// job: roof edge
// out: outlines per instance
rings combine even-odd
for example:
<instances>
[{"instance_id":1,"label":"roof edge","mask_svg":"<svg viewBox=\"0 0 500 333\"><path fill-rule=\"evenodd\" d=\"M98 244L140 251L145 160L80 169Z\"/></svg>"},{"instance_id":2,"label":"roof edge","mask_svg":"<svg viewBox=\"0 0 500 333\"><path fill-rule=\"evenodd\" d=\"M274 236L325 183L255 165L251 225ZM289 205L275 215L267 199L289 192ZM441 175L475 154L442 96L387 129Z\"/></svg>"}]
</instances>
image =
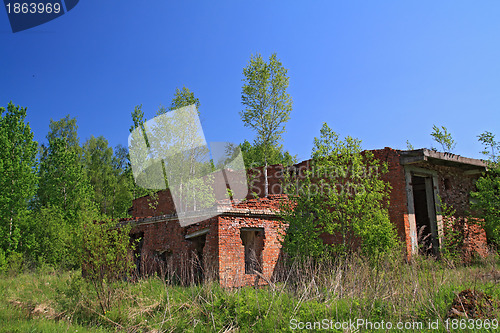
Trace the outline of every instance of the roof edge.
<instances>
[{"instance_id":1,"label":"roof edge","mask_svg":"<svg viewBox=\"0 0 500 333\"><path fill-rule=\"evenodd\" d=\"M488 168L488 164L485 161L477 159L465 157L451 153L445 152L441 152L430 150L426 148L415 150L398 150L401 157L401 165L410 164L425 161L440 161L451 164L460 164L468 166L470 168L478 168L486 170Z\"/></svg>"}]
</instances>

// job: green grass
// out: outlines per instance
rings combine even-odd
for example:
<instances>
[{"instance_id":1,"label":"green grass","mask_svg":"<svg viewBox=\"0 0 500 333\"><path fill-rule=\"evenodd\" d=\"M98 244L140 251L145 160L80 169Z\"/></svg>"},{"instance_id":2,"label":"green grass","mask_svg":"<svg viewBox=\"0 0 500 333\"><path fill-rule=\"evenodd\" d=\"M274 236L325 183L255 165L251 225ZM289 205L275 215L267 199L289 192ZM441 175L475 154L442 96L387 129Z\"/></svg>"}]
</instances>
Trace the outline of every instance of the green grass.
<instances>
[{"instance_id":1,"label":"green grass","mask_svg":"<svg viewBox=\"0 0 500 333\"><path fill-rule=\"evenodd\" d=\"M223 289L215 282L196 286L184 287L170 284L166 281L153 277L133 283L122 282L113 286L110 296L112 306L103 314L98 299L90 284L83 280L79 272L61 272L45 268L41 270L0 276L0 332L113 332L117 331L136 332L290 332L292 319L303 322L320 322L324 319L341 322L362 318L372 322L389 321L394 322L431 321L440 320L440 332L446 332L443 325L455 295L466 288L480 290L492 297L498 307L491 317L499 319L500 289L499 284L500 266L498 261L490 260L473 265L450 268L444 264L430 259L421 259L407 265L400 260L389 259L375 266L356 258L339 263L324 263L320 268L305 264L298 268L286 271L287 280L262 288L249 287L232 289Z\"/></svg>"}]
</instances>

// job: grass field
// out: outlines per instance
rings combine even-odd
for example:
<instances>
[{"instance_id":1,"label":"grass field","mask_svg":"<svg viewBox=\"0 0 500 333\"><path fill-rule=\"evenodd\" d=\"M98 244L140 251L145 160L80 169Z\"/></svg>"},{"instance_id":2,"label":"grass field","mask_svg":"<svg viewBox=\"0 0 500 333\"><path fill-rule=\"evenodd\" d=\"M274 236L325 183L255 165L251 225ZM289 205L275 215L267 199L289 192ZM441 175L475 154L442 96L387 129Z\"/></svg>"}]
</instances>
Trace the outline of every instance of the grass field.
<instances>
[{"instance_id":1,"label":"grass field","mask_svg":"<svg viewBox=\"0 0 500 333\"><path fill-rule=\"evenodd\" d=\"M320 265L296 264L286 271L281 282L260 288L247 287L229 290L222 289L214 282L188 287L177 286L157 277L145 278L133 283L125 282L113 285L109 292L110 306L103 310L91 284L83 280L79 271L60 271L47 267L33 271L6 274L0 277L0 332L208 332L288 332L310 327L317 331L324 327L338 332L375 331L376 323L390 323L395 326L399 322L407 325L407 329L393 331L421 331L446 332L446 321L448 317L448 331L460 331L459 322L455 321L457 329L452 329L451 308L457 293L468 289L486 295L477 301L476 316L483 319L500 319L500 264L495 257L467 266L454 267L432 259L420 259L408 264L399 259L387 259L374 265L357 258L334 262L326 262ZM454 316L474 326L475 331L495 331L477 327L481 321L471 323L463 313ZM364 325L355 328L347 323L363 319ZM437 330L428 329L429 322L439 326ZM366 325L370 320L373 329ZM470 326L462 331L472 331Z\"/></svg>"}]
</instances>

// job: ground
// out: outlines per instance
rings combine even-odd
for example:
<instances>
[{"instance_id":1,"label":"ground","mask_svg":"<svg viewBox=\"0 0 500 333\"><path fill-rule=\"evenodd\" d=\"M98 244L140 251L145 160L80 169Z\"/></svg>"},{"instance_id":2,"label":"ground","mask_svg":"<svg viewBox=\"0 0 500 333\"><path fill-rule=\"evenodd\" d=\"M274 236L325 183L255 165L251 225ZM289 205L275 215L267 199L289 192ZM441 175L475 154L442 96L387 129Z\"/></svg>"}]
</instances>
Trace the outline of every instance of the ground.
<instances>
[{"instance_id":1,"label":"ground","mask_svg":"<svg viewBox=\"0 0 500 333\"><path fill-rule=\"evenodd\" d=\"M488 259L471 265L451 268L448 264L430 259L420 259L408 264L398 258L388 258L375 264L356 258L338 262L326 262L317 267L307 263L285 271L288 281L257 288L250 287L223 289L217 282L188 287L175 286L157 277L144 278L136 282L122 282L112 290L112 306L103 313L90 285L83 280L79 272L55 270L47 267L34 271L6 274L0 277L0 332L116 332L249 332L294 331L294 327L314 328L314 324L340 325L356 319L364 319L366 324L384 322L428 325L434 321L440 328L432 332L445 332L445 321L464 317L453 312L467 312L457 307L458 294L470 301L470 294L479 295L468 307L479 304L484 307L482 320L499 318L500 290L500 262L496 259ZM405 330L406 331L426 331L425 327ZM495 305L489 308L485 302Z\"/></svg>"}]
</instances>

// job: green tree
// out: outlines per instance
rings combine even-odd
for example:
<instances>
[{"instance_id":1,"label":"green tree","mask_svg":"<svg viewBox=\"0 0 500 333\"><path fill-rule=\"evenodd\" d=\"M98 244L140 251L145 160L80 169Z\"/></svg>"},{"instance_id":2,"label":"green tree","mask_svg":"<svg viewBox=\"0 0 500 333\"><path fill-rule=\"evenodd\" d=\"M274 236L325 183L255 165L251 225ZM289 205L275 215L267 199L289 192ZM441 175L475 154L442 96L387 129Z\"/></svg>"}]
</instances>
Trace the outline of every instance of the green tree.
<instances>
[{"instance_id":1,"label":"green tree","mask_svg":"<svg viewBox=\"0 0 500 333\"><path fill-rule=\"evenodd\" d=\"M113 205L113 193L116 189L117 182L113 167L113 152L112 148L108 146L107 140L102 136L98 137L91 136L83 145L83 160L88 179L94 190L94 197L95 201L99 207L101 214L106 215L113 215L114 206Z\"/></svg>"},{"instance_id":2,"label":"green tree","mask_svg":"<svg viewBox=\"0 0 500 333\"><path fill-rule=\"evenodd\" d=\"M182 89L176 88L170 107L167 109L161 106L157 112L157 116L163 114L169 111L172 111L184 107L189 106L194 104L199 113L200 103L199 99L195 97L194 93L186 87L184 85Z\"/></svg>"},{"instance_id":3,"label":"green tree","mask_svg":"<svg viewBox=\"0 0 500 333\"><path fill-rule=\"evenodd\" d=\"M96 293L99 304L104 315L111 307L115 289L118 283L125 278L131 273L133 268L132 253L130 246L130 238L129 233L131 229L130 224L117 225L115 221L105 220L100 222L90 221L84 225L83 242L83 259L82 266L85 278L90 281Z\"/></svg>"},{"instance_id":4,"label":"green tree","mask_svg":"<svg viewBox=\"0 0 500 333\"><path fill-rule=\"evenodd\" d=\"M496 163L500 162L499 158L497 154L500 149L500 142L497 142L494 134L488 131L486 131L481 134L478 137L479 142L483 144L484 145L484 149L481 153L489 158L490 162Z\"/></svg>"},{"instance_id":5,"label":"green tree","mask_svg":"<svg viewBox=\"0 0 500 333\"><path fill-rule=\"evenodd\" d=\"M200 101L186 86L181 89L177 88L168 111L161 106L156 115L167 114L167 117L162 118L158 128L162 138L161 142L163 146L161 148L153 147L153 150L168 150L170 158L162 159L165 176L165 181L171 188L175 188L178 196L177 208L178 212L206 208L212 205L215 199L212 192L211 182L213 178L210 174L214 169L206 143L198 128L200 112ZM186 112L182 113L169 113L191 105L195 106L197 113ZM171 180L169 185L167 178Z\"/></svg>"},{"instance_id":6,"label":"green tree","mask_svg":"<svg viewBox=\"0 0 500 333\"><path fill-rule=\"evenodd\" d=\"M129 157L127 148L119 145L114 148L113 167L117 177L117 187L114 196L115 196L114 205L118 217L124 217L129 216L128 210L132 205L132 200L134 199L133 190L135 186L132 173Z\"/></svg>"},{"instance_id":7,"label":"green tree","mask_svg":"<svg viewBox=\"0 0 500 333\"><path fill-rule=\"evenodd\" d=\"M27 234L23 237L25 254L32 260L38 262L43 262L54 266L63 267L76 267L79 261L75 253L80 253L75 243L75 227L69 224L63 212L59 207L53 206L46 206L41 208L32 214L32 223L27 225Z\"/></svg>"},{"instance_id":8,"label":"green tree","mask_svg":"<svg viewBox=\"0 0 500 333\"><path fill-rule=\"evenodd\" d=\"M275 54L271 55L267 63L259 53L255 56L252 56L248 65L243 69L244 83L242 90L242 103L245 108L240 113L244 126L253 129L257 134L255 141L256 145L263 151L264 160L265 196L268 196L268 177L267 172L268 160L273 148L282 140L282 135L285 131L285 124L289 120L292 107L292 100L287 91L289 84L289 80L286 70Z\"/></svg>"},{"instance_id":9,"label":"green tree","mask_svg":"<svg viewBox=\"0 0 500 333\"><path fill-rule=\"evenodd\" d=\"M37 180L37 143L33 139L33 134L29 125L26 121L27 108L14 105L11 101L6 108L0 107L0 187L2 191L0 195L0 249L7 252L16 250L21 232L20 225L27 216L30 203L33 199L36 192Z\"/></svg>"},{"instance_id":10,"label":"green tree","mask_svg":"<svg viewBox=\"0 0 500 333\"><path fill-rule=\"evenodd\" d=\"M130 128L129 131L130 132L139 127L141 127L144 131L144 121L145 123L144 113L142 110L142 104L134 107L134 111L131 113L133 124Z\"/></svg>"},{"instance_id":11,"label":"green tree","mask_svg":"<svg viewBox=\"0 0 500 333\"><path fill-rule=\"evenodd\" d=\"M295 155L291 155L288 151L284 151L281 145L277 146L277 145L269 147L267 151L267 157L264 155L265 151L264 146L256 144L252 144L246 140L241 144L239 146L243 155L244 163L247 168L257 167L265 165L266 158L269 165L278 164L286 165L290 165L297 162L297 158Z\"/></svg>"},{"instance_id":12,"label":"green tree","mask_svg":"<svg viewBox=\"0 0 500 333\"><path fill-rule=\"evenodd\" d=\"M128 182L131 182L132 193L133 199L135 199L147 195L155 195L152 191L141 187L137 185L135 180L133 176L132 169L130 163L130 155L127 153L126 159L121 155L122 162L126 160L126 165L127 163L128 167L124 174L125 179L128 179ZM137 128L141 128L143 134L141 138L149 147L149 141L147 137L145 129L144 124L146 120L144 116L144 112L142 110L142 105L136 105L134 109L131 114L133 124L128 131L131 133ZM129 145L134 145L134 139L137 139L133 137L130 143L129 141Z\"/></svg>"},{"instance_id":13,"label":"green tree","mask_svg":"<svg viewBox=\"0 0 500 333\"><path fill-rule=\"evenodd\" d=\"M363 253L370 256L376 256L393 248L397 243L395 230L389 219L387 208L390 188L389 184L381 179L381 175L387 171L387 165L377 160L370 151L361 151L360 141L347 136L343 142L325 123L321 130L321 137L315 138L310 169L306 171L303 178L288 179L284 187L291 201L284 203L282 211L283 218L289 225L284 241L284 250L292 256L310 256L318 258L331 254L345 254L353 251L359 245ZM320 235L325 233L338 240L332 244L323 241Z\"/></svg>"},{"instance_id":14,"label":"green tree","mask_svg":"<svg viewBox=\"0 0 500 333\"><path fill-rule=\"evenodd\" d=\"M70 237L68 256L65 261L68 265L75 267L79 265L82 245L81 240L82 233L81 226L86 221L99 219L94 202L94 191L87 178L82 159L82 150L79 144L76 121L68 116L58 121L51 120L50 126L51 130L47 135L48 145L43 147L40 152L41 160L39 171L39 184L37 196L37 208L35 220L49 218L54 221L58 221L62 218L66 222L59 225L60 231ZM50 232L49 226L47 230L37 228L33 230L43 232L34 236L41 239L50 239L44 244L56 243L57 234ZM43 257L56 257L59 250L57 246L51 248L52 253L47 253L47 247L43 247L40 242L34 241L33 243L45 250L35 249L31 250L35 255L44 252Z\"/></svg>"},{"instance_id":15,"label":"green tree","mask_svg":"<svg viewBox=\"0 0 500 333\"><path fill-rule=\"evenodd\" d=\"M40 185L38 195L40 207L56 206L63 210L68 221L73 224L77 224L81 212L86 210L92 206L93 196L92 189L87 179L80 157L75 149L69 149L65 139L61 138L55 138L50 141L46 156L42 161L40 167Z\"/></svg>"},{"instance_id":16,"label":"green tree","mask_svg":"<svg viewBox=\"0 0 500 333\"><path fill-rule=\"evenodd\" d=\"M127 211L132 203L132 193L130 184L128 184L126 172L127 172L126 150L122 147L118 147L117 151L119 156L114 155L113 150L108 144L108 142L103 136L97 137L92 136L83 144L83 156L84 166L89 180L94 190L95 201L102 215L114 218L127 216Z\"/></svg>"},{"instance_id":17,"label":"green tree","mask_svg":"<svg viewBox=\"0 0 500 333\"><path fill-rule=\"evenodd\" d=\"M67 145L67 147L79 147L79 139L77 133L78 127L76 123L76 118L70 118L69 114L64 118L63 118L58 121L54 121L51 119L49 126L50 130L46 137L49 142L57 138L64 138Z\"/></svg>"},{"instance_id":18,"label":"green tree","mask_svg":"<svg viewBox=\"0 0 500 333\"><path fill-rule=\"evenodd\" d=\"M433 133L432 131L431 135L433 138L433 140L442 145L442 148L444 152L451 152L455 148L456 144L450 133L448 132L447 128L443 126L439 127L435 125L433 125Z\"/></svg>"},{"instance_id":19,"label":"green tree","mask_svg":"<svg viewBox=\"0 0 500 333\"><path fill-rule=\"evenodd\" d=\"M409 140L406 140L407 148L407 150L413 150L415 149L413 145L411 144Z\"/></svg>"},{"instance_id":20,"label":"green tree","mask_svg":"<svg viewBox=\"0 0 500 333\"><path fill-rule=\"evenodd\" d=\"M148 149L149 153L142 152L136 157L138 164L147 159L154 159L161 160L164 184L168 188L176 188L182 202L177 202L178 207L192 205L199 208L205 204L213 204L209 192L210 188L206 186L206 181L198 179L200 175L206 175L213 171L213 166L209 157L209 151L203 138L198 131L189 129L195 129L199 123L199 110L200 104L199 99L195 97L194 93L184 86L182 89L177 88L169 108L160 106L157 112L157 116L153 121L146 123L142 112L138 106L132 114L134 125L131 129L131 133L135 128L141 127L143 137L135 133L131 140L131 146L135 146L137 142L144 140ZM159 170L153 170L156 166L152 165L149 172L144 172L138 175L137 183L158 186L156 174ZM150 205L155 206L157 202L155 190L141 189L136 192L144 193L150 197ZM191 105L196 107L198 113L180 112L170 112ZM168 157L163 155L168 150ZM148 138L146 133L153 136Z\"/></svg>"},{"instance_id":21,"label":"green tree","mask_svg":"<svg viewBox=\"0 0 500 333\"><path fill-rule=\"evenodd\" d=\"M500 161L497 152L500 148L500 143L497 142L493 133L487 131L478 136L478 139L485 147L482 153L489 157L489 167L485 174L476 181L476 191L471 193L472 201L472 208L478 212L483 221L483 226L486 232L488 243L496 245L500 251Z\"/></svg>"},{"instance_id":22,"label":"green tree","mask_svg":"<svg viewBox=\"0 0 500 333\"><path fill-rule=\"evenodd\" d=\"M472 204L472 208L478 211L480 215L484 220L484 224L483 224L487 237L489 243L494 244L500 249L500 167L495 165L495 168L490 170L484 175L476 181L476 192L472 192L471 195L473 199Z\"/></svg>"}]
</instances>

